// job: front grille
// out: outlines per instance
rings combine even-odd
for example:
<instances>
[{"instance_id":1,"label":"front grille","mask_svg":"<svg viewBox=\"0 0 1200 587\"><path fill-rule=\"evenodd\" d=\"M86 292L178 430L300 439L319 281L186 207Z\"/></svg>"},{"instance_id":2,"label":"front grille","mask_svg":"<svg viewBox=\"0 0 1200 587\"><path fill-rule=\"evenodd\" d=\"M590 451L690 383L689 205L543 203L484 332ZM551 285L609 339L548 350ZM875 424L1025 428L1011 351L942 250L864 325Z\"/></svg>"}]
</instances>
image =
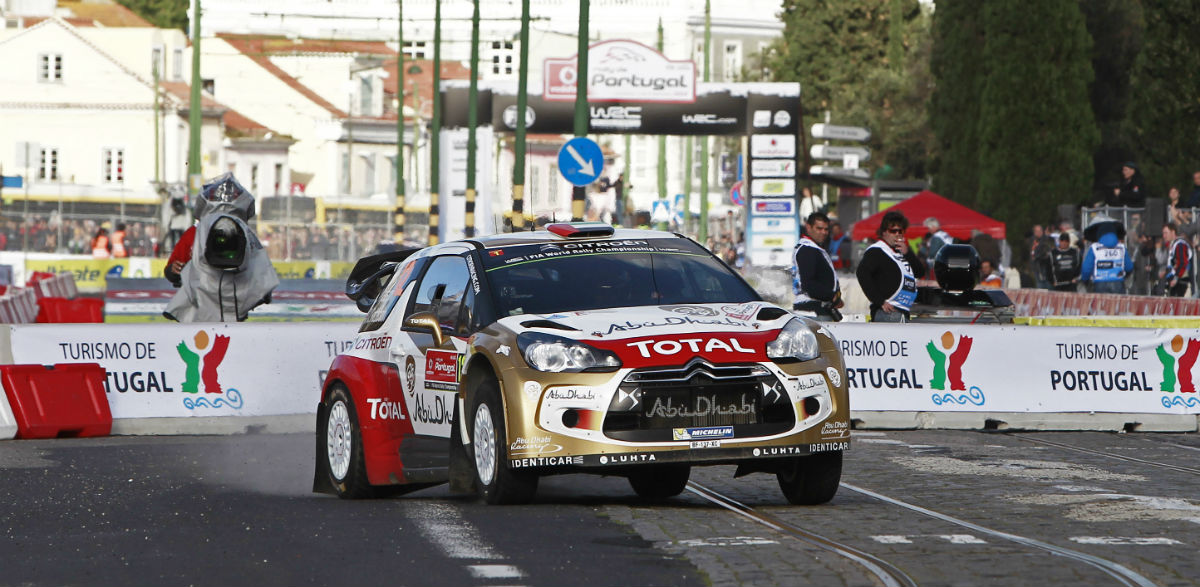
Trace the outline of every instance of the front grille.
<instances>
[{"instance_id":1,"label":"front grille","mask_svg":"<svg viewBox=\"0 0 1200 587\"><path fill-rule=\"evenodd\" d=\"M794 424L795 415L782 383L762 365L733 365L715 366L698 358L683 368L641 370L630 373L621 384L619 393L614 396L604 420L603 431L608 436L616 439L645 442L674 440L672 430L682 428L733 426L735 437L758 436L776 433L790 428Z\"/></svg>"}]
</instances>

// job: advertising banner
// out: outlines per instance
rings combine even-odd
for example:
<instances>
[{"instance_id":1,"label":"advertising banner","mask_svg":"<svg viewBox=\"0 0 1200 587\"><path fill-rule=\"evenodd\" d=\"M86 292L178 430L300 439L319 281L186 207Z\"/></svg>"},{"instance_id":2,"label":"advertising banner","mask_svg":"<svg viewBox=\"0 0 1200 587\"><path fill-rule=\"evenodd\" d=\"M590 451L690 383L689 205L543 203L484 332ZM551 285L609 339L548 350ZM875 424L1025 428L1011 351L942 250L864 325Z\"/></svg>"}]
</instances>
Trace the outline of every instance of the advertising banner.
<instances>
[{"instance_id":1,"label":"advertising banner","mask_svg":"<svg viewBox=\"0 0 1200 587\"><path fill-rule=\"evenodd\" d=\"M696 67L691 60L674 61L668 59L656 50L635 41L625 40L610 40L591 45L588 50L587 94L590 101L639 101L685 103L694 101L696 92ZM544 83L543 94L548 100L573 101L576 96L578 77L577 57L562 59L547 59L544 63Z\"/></svg>"},{"instance_id":2,"label":"advertising banner","mask_svg":"<svg viewBox=\"0 0 1200 587\"><path fill-rule=\"evenodd\" d=\"M313 413L328 366L339 352L353 344L357 323L205 324L54 325L9 325L14 364L97 363L107 370L105 386L113 418L220 416L262 416Z\"/></svg>"},{"instance_id":3,"label":"advertising banner","mask_svg":"<svg viewBox=\"0 0 1200 587\"><path fill-rule=\"evenodd\" d=\"M876 324L828 324L843 351L853 410L1036 412L1041 413L1097 412L1180 414L1200 414L1197 360L1200 355L1200 330L1119 329L907 324L889 327Z\"/></svg>"}]
</instances>

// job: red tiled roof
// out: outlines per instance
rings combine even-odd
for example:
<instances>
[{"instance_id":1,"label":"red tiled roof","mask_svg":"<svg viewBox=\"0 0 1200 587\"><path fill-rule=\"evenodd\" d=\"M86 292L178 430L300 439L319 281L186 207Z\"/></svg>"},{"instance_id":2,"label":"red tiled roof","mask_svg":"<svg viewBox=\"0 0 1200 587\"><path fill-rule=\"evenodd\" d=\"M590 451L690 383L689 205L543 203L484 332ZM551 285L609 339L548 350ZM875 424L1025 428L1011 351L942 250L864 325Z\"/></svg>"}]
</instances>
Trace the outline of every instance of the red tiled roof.
<instances>
[{"instance_id":1,"label":"red tiled roof","mask_svg":"<svg viewBox=\"0 0 1200 587\"><path fill-rule=\"evenodd\" d=\"M415 80L422 107L421 115L429 117L432 113L433 85L433 61L424 59L416 60L407 58L404 62L405 74L404 72L405 90L404 99L407 106L415 108L417 104L412 94L413 84ZM441 66L441 80L470 79L470 70L457 61L442 61ZM384 80L384 93L393 98L397 93L396 59L387 59L382 66L390 75ZM421 69L420 73L412 74L407 72L415 65Z\"/></svg>"},{"instance_id":2,"label":"red tiled roof","mask_svg":"<svg viewBox=\"0 0 1200 587\"><path fill-rule=\"evenodd\" d=\"M111 1L92 0L82 1L58 0L58 7L70 10L74 17L63 19L75 26L135 27L151 27L151 24L126 7Z\"/></svg>"},{"instance_id":3,"label":"red tiled roof","mask_svg":"<svg viewBox=\"0 0 1200 587\"><path fill-rule=\"evenodd\" d=\"M315 104L326 110L336 118L346 117L346 113L323 98L311 89L270 61L269 56L278 54L297 53L302 51L289 51L275 50L276 47L282 47L281 41L297 46L301 45L286 38L219 34L219 38L223 39L236 49ZM307 42L303 45L307 48L311 45L328 48L330 41ZM346 42L347 45L382 45L382 43L358 42Z\"/></svg>"},{"instance_id":4,"label":"red tiled roof","mask_svg":"<svg viewBox=\"0 0 1200 587\"><path fill-rule=\"evenodd\" d=\"M159 81L160 85L166 92L182 101L185 105L190 103L190 84L183 82L177 82ZM227 110L228 108L205 93L201 91L201 104L202 112L214 113L221 110Z\"/></svg>"}]
</instances>

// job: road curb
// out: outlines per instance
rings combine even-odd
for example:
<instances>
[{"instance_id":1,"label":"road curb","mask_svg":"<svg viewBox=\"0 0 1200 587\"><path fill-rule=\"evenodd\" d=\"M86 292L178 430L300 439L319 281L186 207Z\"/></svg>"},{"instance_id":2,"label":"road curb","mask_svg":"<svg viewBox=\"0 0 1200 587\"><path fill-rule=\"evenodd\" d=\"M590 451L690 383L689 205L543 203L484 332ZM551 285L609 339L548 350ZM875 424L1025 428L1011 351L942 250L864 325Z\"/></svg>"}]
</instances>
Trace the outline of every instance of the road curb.
<instances>
[{"instance_id":1,"label":"road curb","mask_svg":"<svg viewBox=\"0 0 1200 587\"><path fill-rule=\"evenodd\" d=\"M1197 432L1200 428L1200 419L1195 415L1151 414L1139 413L1028 413L1006 412L913 412L891 411L859 411L851 410L851 419L855 429L896 429L1011 430L1070 431L1181 432Z\"/></svg>"}]
</instances>

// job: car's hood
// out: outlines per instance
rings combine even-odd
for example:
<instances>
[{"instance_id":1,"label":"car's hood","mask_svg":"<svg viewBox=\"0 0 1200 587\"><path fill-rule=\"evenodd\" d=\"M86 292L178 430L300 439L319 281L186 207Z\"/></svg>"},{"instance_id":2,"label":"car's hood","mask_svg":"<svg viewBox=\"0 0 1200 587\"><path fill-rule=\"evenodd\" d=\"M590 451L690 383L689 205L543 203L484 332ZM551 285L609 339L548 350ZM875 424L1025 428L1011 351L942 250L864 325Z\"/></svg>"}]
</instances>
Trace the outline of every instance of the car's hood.
<instances>
[{"instance_id":1,"label":"car's hood","mask_svg":"<svg viewBox=\"0 0 1200 587\"><path fill-rule=\"evenodd\" d=\"M668 355L700 356L722 362L765 359L766 344L777 337L779 329L794 316L766 302L691 304L618 308L539 315L532 314L507 317L498 322L515 333L536 332L584 341L593 346L616 352L628 367L652 364Z\"/></svg>"}]
</instances>

